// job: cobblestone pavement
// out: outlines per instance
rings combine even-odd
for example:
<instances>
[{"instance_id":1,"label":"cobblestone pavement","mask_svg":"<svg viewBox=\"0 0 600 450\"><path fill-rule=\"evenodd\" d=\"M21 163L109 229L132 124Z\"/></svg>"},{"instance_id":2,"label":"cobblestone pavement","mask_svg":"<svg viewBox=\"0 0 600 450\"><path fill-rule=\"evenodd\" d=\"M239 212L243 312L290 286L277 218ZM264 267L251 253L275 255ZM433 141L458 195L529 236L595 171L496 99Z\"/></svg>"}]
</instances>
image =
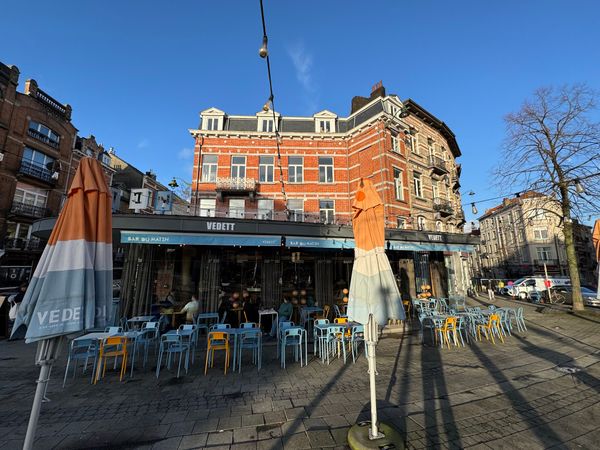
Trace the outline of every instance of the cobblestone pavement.
<instances>
[{"instance_id":1,"label":"cobblestone pavement","mask_svg":"<svg viewBox=\"0 0 600 450\"><path fill-rule=\"evenodd\" d=\"M512 335L505 344L476 343L463 348L443 349L421 345L417 333L387 333L378 345L378 398L380 418L405 433L408 448L524 448L600 448L600 315L592 313L575 316L564 312L541 313L535 306L525 304L528 332ZM346 435L350 425L369 416L367 364L362 354L355 364L334 360L328 367L312 357L306 368L290 362L284 371L275 358L275 346L266 346L261 372L246 363L242 372L223 375L221 358L207 376L202 375L204 352L199 352L189 374L178 379L165 369L157 382L151 367L134 372L134 377L120 384L114 372L92 387L87 375L68 380L65 390L61 388L65 356L57 364L47 393L52 401L43 405L35 447L40 449L113 448L137 448L168 449L209 448L254 449L347 447ZM0 346L0 447L4 449L21 448L39 370L33 365L35 346L3 341ZM498 306L509 302L504 299L496 299ZM487 303L482 298L469 303Z\"/></svg>"}]
</instances>

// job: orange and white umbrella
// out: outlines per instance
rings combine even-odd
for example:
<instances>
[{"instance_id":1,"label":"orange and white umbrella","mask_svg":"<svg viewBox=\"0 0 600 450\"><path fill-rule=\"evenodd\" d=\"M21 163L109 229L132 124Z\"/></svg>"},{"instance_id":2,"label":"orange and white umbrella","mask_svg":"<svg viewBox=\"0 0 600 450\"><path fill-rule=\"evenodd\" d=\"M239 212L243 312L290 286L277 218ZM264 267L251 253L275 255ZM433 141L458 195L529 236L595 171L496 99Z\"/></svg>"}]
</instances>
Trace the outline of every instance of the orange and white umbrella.
<instances>
[{"instance_id":1,"label":"orange and white umbrella","mask_svg":"<svg viewBox=\"0 0 600 450\"><path fill-rule=\"evenodd\" d=\"M81 160L69 191L67 200L58 218L18 311L12 337L20 337L24 334L27 343L39 341L36 362L41 368L23 449L32 449L42 400L52 366L62 345L62 336L94 328L104 328L108 323L112 301L112 214L111 209L112 197L99 161L86 157Z\"/></svg>"},{"instance_id":2,"label":"orange and white umbrella","mask_svg":"<svg viewBox=\"0 0 600 450\"><path fill-rule=\"evenodd\" d=\"M352 220L355 244L355 256L349 292L348 319L365 325L372 313L378 325L385 325L389 319L406 319L400 293L385 250L384 208L380 198L370 180L363 180L356 194L352 207L355 213Z\"/></svg>"},{"instance_id":3,"label":"orange and white umbrella","mask_svg":"<svg viewBox=\"0 0 600 450\"><path fill-rule=\"evenodd\" d=\"M595 250L596 255L596 259L600 262L600 219L596 219L593 229L592 236L593 243Z\"/></svg>"}]
</instances>

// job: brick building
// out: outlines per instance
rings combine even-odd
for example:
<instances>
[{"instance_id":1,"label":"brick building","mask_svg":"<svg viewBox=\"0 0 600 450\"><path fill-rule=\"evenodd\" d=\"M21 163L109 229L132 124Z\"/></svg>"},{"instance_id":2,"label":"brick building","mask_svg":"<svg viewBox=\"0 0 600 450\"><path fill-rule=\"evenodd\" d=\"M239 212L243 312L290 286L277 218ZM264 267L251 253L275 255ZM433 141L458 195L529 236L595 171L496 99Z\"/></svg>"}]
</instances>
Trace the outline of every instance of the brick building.
<instances>
[{"instance_id":1,"label":"brick building","mask_svg":"<svg viewBox=\"0 0 600 450\"><path fill-rule=\"evenodd\" d=\"M68 180L68 170L77 130L71 121L71 107L55 99L39 87L34 79L26 80L23 93L17 91L19 80L19 68L0 63L0 241L3 247L2 268L0 272L0 283L9 279L26 279L32 265L38 258L43 246L38 239L31 236L31 224L35 220L58 213Z\"/></svg>"}]
</instances>

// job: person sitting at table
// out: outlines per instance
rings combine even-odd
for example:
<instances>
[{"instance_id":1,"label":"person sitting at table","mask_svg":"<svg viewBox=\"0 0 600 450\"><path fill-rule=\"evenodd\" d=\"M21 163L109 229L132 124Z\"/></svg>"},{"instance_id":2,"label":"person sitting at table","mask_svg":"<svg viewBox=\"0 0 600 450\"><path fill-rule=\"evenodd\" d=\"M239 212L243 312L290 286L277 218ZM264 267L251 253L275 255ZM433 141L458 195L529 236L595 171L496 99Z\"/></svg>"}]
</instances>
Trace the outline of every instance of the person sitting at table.
<instances>
[{"instance_id":1,"label":"person sitting at table","mask_svg":"<svg viewBox=\"0 0 600 450\"><path fill-rule=\"evenodd\" d=\"M174 290L170 290L168 294L163 301L160 302L159 305L164 308L168 308L173 307L176 303L175 296L175 292Z\"/></svg>"},{"instance_id":2,"label":"person sitting at table","mask_svg":"<svg viewBox=\"0 0 600 450\"><path fill-rule=\"evenodd\" d=\"M181 309L180 313L186 313L186 323L191 324L194 320L194 316L198 313L199 309L199 302L196 296L192 294L191 300Z\"/></svg>"},{"instance_id":3,"label":"person sitting at table","mask_svg":"<svg viewBox=\"0 0 600 450\"><path fill-rule=\"evenodd\" d=\"M278 322L273 321L272 328L270 333L271 337L275 337L276 330L278 329L281 323L289 320L293 312L293 305L289 301L287 297L283 297L283 302L280 306L278 312Z\"/></svg>"}]
</instances>

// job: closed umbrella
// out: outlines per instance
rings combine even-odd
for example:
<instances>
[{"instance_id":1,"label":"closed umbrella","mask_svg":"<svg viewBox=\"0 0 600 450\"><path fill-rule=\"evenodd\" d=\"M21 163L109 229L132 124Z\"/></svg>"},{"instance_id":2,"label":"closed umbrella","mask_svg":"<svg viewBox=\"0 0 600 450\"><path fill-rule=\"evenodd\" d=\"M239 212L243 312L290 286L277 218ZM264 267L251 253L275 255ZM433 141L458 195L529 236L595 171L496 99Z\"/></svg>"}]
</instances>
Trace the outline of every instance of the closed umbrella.
<instances>
[{"instance_id":1,"label":"closed umbrella","mask_svg":"<svg viewBox=\"0 0 600 450\"><path fill-rule=\"evenodd\" d=\"M384 248L385 242L384 209L380 198L370 180L362 180L352 205L354 212L352 221L355 243L355 256L349 292L348 319L365 325L365 338L367 346L367 356L369 365L371 412L371 421L368 438L379 446L381 439L394 440L391 429L386 426L383 434L377 419L376 390L375 385L376 363L375 347L377 342L379 325L384 326L389 319L406 319L398 287ZM353 428L358 431L356 435L349 434L349 440L352 445L356 439L360 440L360 428ZM359 446L364 447L366 442L361 442Z\"/></svg>"},{"instance_id":2,"label":"closed umbrella","mask_svg":"<svg viewBox=\"0 0 600 450\"><path fill-rule=\"evenodd\" d=\"M19 309L12 335L12 337L24 337L27 343L38 342L36 362L41 368L24 445L25 450L32 448L41 403L52 365L57 357L62 341L62 336L94 328L106 327L112 304L112 223L111 206L112 198L100 164L97 160L85 157L81 160L69 191L67 201L57 220Z\"/></svg>"},{"instance_id":3,"label":"closed umbrella","mask_svg":"<svg viewBox=\"0 0 600 450\"><path fill-rule=\"evenodd\" d=\"M600 301L600 219L597 219L595 222L592 235L593 244L595 249L597 263L598 275L597 298Z\"/></svg>"}]
</instances>

